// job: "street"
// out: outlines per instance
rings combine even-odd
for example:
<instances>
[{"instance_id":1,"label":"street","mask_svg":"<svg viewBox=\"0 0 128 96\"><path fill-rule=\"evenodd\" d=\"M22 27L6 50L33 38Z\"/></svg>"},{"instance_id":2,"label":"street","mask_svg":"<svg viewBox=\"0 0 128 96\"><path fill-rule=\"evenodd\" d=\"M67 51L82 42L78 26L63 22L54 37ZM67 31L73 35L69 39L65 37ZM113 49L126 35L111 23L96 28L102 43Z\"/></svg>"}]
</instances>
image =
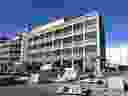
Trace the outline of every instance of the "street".
<instances>
[{"instance_id":1,"label":"street","mask_svg":"<svg viewBox=\"0 0 128 96\"><path fill-rule=\"evenodd\" d=\"M20 85L18 86L2 87L1 86L0 91L2 95L3 96L65 96L63 95L57 95L56 93L56 89L61 86L61 87L65 85L66 86L80 87L80 85L78 84L67 84L69 83L65 84L67 83L63 84L59 84L55 83L57 84L53 83L55 84L45 84L29 86L26 86L22 85L24 86ZM93 88L93 91L92 96L105 96L102 94L105 94L105 90L107 88ZM120 94L121 90L119 89L115 89L115 90L107 92L106 93L107 94L113 94L115 95L109 95L111 96L121 96ZM71 96L69 95L64 95L67 96ZM87 88L86 84L85 85ZM83 83L82 85L84 85ZM78 96L77 94L76 96ZM110 96L108 95L106 95L108 96Z\"/></svg>"},{"instance_id":2,"label":"street","mask_svg":"<svg viewBox=\"0 0 128 96\"><path fill-rule=\"evenodd\" d=\"M61 96L59 95L57 95L56 92L57 88L65 86L72 87L70 86L75 87L79 87L83 88L81 87L87 88L91 88L93 90L92 95L93 96L105 96L106 93L106 96L125 96L125 95L128 96L128 93L127 93L124 95L124 92L120 89L115 89L105 88L107 87L103 85L89 84L87 82L83 82L75 81L76 82L68 83L56 83L46 84L42 84L36 87L40 88L39 89L41 94L47 94L47 96L55 96L53 95L57 96ZM106 80L107 80L107 79L112 77L116 77L125 78L123 79L128 80L128 72L125 72L121 73L112 73L114 74L110 73L104 75L106 76L102 78ZM71 96L69 95L64 95L67 96Z\"/></svg>"},{"instance_id":3,"label":"street","mask_svg":"<svg viewBox=\"0 0 128 96\"><path fill-rule=\"evenodd\" d=\"M113 89L105 88L105 86L103 85L89 84L86 82L74 81L76 82L74 82L68 83L70 82L64 83L44 83L36 85L18 85L14 86L10 85L11 86L0 87L0 91L2 95L3 96L63 96L61 95L57 95L56 92L57 88L65 86L70 87L87 88L91 88L93 90L92 95L93 96L105 96L106 93L106 96L126 96L124 95L120 95L124 93L122 90L118 89ZM128 75L126 74L128 74L126 71L125 73L119 74L105 74L105 75L104 79L107 80L107 79L115 76L117 77L117 76L122 78L122 77L128 80ZM62 95L65 96L71 96L69 95ZM125 95L128 96L128 93Z\"/></svg>"}]
</instances>

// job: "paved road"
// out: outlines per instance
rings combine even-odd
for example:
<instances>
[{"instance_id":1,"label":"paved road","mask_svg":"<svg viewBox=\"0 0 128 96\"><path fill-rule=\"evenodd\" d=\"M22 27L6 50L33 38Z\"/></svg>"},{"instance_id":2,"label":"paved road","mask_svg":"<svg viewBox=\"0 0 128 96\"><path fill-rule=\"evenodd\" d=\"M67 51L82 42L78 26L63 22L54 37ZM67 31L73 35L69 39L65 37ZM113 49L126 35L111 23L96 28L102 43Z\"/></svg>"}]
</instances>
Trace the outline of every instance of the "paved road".
<instances>
[{"instance_id":1,"label":"paved road","mask_svg":"<svg viewBox=\"0 0 128 96\"><path fill-rule=\"evenodd\" d=\"M75 83L75 82L73 83L59 83L47 84L43 84L31 86L18 85L16 86L0 87L0 91L2 95L3 96L56 96L56 89L61 86L79 86L79 87L83 86L87 87L90 86L86 83L77 83L79 82ZM94 87L95 89L93 93L94 94L97 96L105 96L102 94L105 94L105 88L98 88L96 89L94 85ZM112 89L115 91L111 91L110 89L109 94L116 94L111 96L121 96L119 92L121 92L121 90L119 89ZM128 73L127 72L121 75L119 74L115 76L120 76L126 78L128 81L128 75L127 75ZM111 76L109 76L104 77L107 78ZM128 96L128 94L126 95L127 96ZM113 74L112 76L114 76ZM122 96L124 96L123 94Z\"/></svg>"},{"instance_id":2,"label":"paved road","mask_svg":"<svg viewBox=\"0 0 128 96\"><path fill-rule=\"evenodd\" d=\"M0 87L0 92L1 96L40 96L40 92L38 88L34 87L33 88L21 86L12 86L8 87Z\"/></svg>"},{"instance_id":3,"label":"paved road","mask_svg":"<svg viewBox=\"0 0 128 96\"><path fill-rule=\"evenodd\" d=\"M26 86L20 85L16 86L4 87L0 87L0 91L2 95L3 96L57 96L56 93L56 88L59 86L65 86L63 85L67 86L65 85L69 86L80 87L80 85L78 84L67 84L69 83L65 84L67 83L63 84L58 84L60 83L56 84L55 83L53 84L44 84L32 86ZM102 94L105 94L105 89L103 88L98 88L93 90L93 95L91 96L105 96ZM106 92L107 95L107 93L110 94L115 94L111 96L121 96L119 92L121 92L121 90L117 89L113 91ZM126 96L128 96L127 94Z\"/></svg>"}]
</instances>

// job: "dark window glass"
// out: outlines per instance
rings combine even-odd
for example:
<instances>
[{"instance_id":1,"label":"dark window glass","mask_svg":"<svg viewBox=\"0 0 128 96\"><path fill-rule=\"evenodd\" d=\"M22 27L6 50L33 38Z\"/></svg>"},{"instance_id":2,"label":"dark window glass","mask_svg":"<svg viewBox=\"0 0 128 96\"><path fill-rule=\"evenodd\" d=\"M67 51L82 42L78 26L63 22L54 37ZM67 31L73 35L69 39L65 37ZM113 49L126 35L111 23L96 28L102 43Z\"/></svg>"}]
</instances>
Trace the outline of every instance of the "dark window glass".
<instances>
[{"instance_id":1,"label":"dark window glass","mask_svg":"<svg viewBox=\"0 0 128 96\"><path fill-rule=\"evenodd\" d=\"M45 47L47 47L51 48L52 46L52 42L49 42L45 44Z\"/></svg>"},{"instance_id":2,"label":"dark window glass","mask_svg":"<svg viewBox=\"0 0 128 96\"><path fill-rule=\"evenodd\" d=\"M69 38L64 38L64 43L72 43L72 39L73 41L72 37L67 37Z\"/></svg>"},{"instance_id":3,"label":"dark window glass","mask_svg":"<svg viewBox=\"0 0 128 96\"><path fill-rule=\"evenodd\" d=\"M88 20L87 23L89 25L96 24L96 19L91 19L93 20Z\"/></svg>"},{"instance_id":4,"label":"dark window glass","mask_svg":"<svg viewBox=\"0 0 128 96\"><path fill-rule=\"evenodd\" d=\"M65 48L64 51L64 55L67 56L71 56L72 54L72 49L70 48Z\"/></svg>"},{"instance_id":5,"label":"dark window glass","mask_svg":"<svg viewBox=\"0 0 128 96\"><path fill-rule=\"evenodd\" d=\"M83 32L83 23L76 23L78 24L74 24L73 27L73 32L78 33L79 32Z\"/></svg>"},{"instance_id":6,"label":"dark window glass","mask_svg":"<svg viewBox=\"0 0 128 96\"><path fill-rule=\"evenodd\" d=\"M34 41L35 41L39 39L39 36L35 36L35 37L31 39Z\"/></svg>"},{"instance_id":7,"label":"dark window glass","mask_svg":"<svg viewBox=\"0 0 128 96\"><path fill-rule=\"evenodd\" d=\"M71 68L72 66L72 61L67 60L63 60L64 65L62 66L65 68Z\"/></svg>"},{"instance_id":8,"label":"dark window glass","mask_svg":"<svg viewBox=\"0 0 128 96\"><path fill-rule=\"evenodd\" d=\"M72 31L72 26L67 26L69 27L65 27L64 30L65 33L69 31Z\"/></svg>"},{"instance_id":9,"label":"dark window glass","mask_svg":"<svg viewBox=\"0 0 128 96\"><path fill-rule=\"evenodd\" d=\"M83 56L83 48L79 48L79 55L82 56Z\"/></svg>"},{"instance_id":10,"label":"dark window glass","mask_svg":"<svg viewBox=\"0 0 128 96\"><path fill-rule=\"evenodd\" d=\"M54 41L54 47L57 48L61 46L61 39L58 39Z\"/></svg>"},{"instance_id":11,"label":"dark window glass","mask_svg":"<svg viewBox=\"0 0 128 96\"><path fill-rule=\"evenodd\" d=\"M83 27L83 23L78 23L73 25L74 30L78 30L83 28L82 25Z\"/></svg>"},{"instance_id":12,"label":"dark window glass","mask_svg":"<svg viewBox=\"0 0 128 96\"><path fill-rule=\"evenodd\" d=\"M88 39L96 39L96 31L92 32L88 32L86 35L85 33L85 38Z\"/></svg>"},{"instance_id":13,"label":"dark window glass","mask_svg":"<svg viewBox=\"0 0 128 96\"><path fill-rule=\"evenodd\" d=\"M30 49L34 49L38 47L37 45L32 45L34 46L29 46Z\"/></svg>"},{"instance_id":14,"label":"dark window glass","mask_svg":"<svg viewBox=\"0 0 128 96\"><path fill-rule=\"evenodd\" d=\"M85 52L96 52L96 46L92 45L91 46L87 46L85 50L87 51Z\"/></svg>"},{"instance_id":15,"label":"dark window glass","mask_svg":"<svg viewBox=\"0 0 128 96\"><path fill-rule=\"evenodd\" d=\"M64 21L68 21L74 19L78 17L81 17L79 16L65 16L64 19Z\"/></svg>"},{"instance_id":16,"label":"dark window glass","mask_svg":"<svg viewBox=\"0 0 128 96\"><path fill-rule=\"evenodd\" d=\"M56 38L60 36L63 36L64 34L64 30L63 32L64 28L63 30L55 30L57 31L51 33L54 33L54 37Z\"/></svg>"},{"instance_id":17,"label":"dark window glass","mask_svg":"<svg viewBox=\"0 0 128 96\"><path fill-rule=\"evenodd\" d=\"M60 55L60 50L56 50L56 55L60 56L58 55Z\"/></svg>"},{"instance_id":18,"label":"dark window glass","mask_svg":"<svg viewBox=\"0 0 128 96\"><path fill-rule=\"evenodd\" d=\"M83 40L83 34L79 34L81 35L77 35L73 37L74 42L75 41L79 41Z\"/></svg>"},{"instance_id":19,"label":"dark window glass","mask_svg":"<svg viewBox=\"0 0 128 96\"><path fill-rule=\"evenodd\" d=\"M40 34L40 39L42 39L46 36L44 34Z\"/></svg>"},{"instance_id":20,"label":"dark window glass","mask_svg":"<svg viewBox=\"0 0 128 96\"><path fill-rule=\"evenodd\" d=\"M40 46L42 48L46 45L43 43L41 43Z\"/></svg>"}]
</instances>

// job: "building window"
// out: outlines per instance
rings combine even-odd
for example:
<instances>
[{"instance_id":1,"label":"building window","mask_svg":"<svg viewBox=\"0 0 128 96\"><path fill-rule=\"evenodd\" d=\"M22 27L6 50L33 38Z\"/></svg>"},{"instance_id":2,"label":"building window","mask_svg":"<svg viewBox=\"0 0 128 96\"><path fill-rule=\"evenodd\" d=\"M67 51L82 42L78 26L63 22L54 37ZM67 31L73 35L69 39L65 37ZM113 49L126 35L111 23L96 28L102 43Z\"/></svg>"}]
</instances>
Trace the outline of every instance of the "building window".
<instances>
[{"instance_id":1,"label":"building window","mask_svg":"<svg viewBox=\"0 0 128 96\"><path fill-rule=\"evenodd\" d=\"M44 34L43 41L44 42L45 42L49 41L49 37L48 34Z\"/></svg>"},{"instance_id":2,"label":"building window","mask_svg":"<svg viewBox=\"0 0 128 96\"><path fill-rule=\"evenodd\" d=\"M56 30L54 33L55 37L55 39L62 36L63 38L64 34L64 31L60 30ZM64 29L63 28L63 30L64 30Z\"/></svg>"},{"instance_id":3,"label":"building window","mask_svg":"<svg viewBox=\"0 0 128 96\"><path fill-rule=\"evenodd\" d=\"M79 70L81 72L83 72L83 59L82 58L78 60L74 60L74 64L78 64Z\"/></svg>"},{"instance_id":4,"label":"building window","mask_svg":"<svg viewBox=\"0 0 128 96\"><path fill-rule=\"evenodd\" d=\"M85 50L87 51L85 52L96 52L96 48L97 50L96 45L89 45L91 46L86 46Z\"/></svg>"},{"instance_id":5,"label":"building window","mask_svg":"<svg viewBox=\"0 0 128 96\"><path fill-rule=\"evenodd\" d=\"M36 58L41 58L41 53L36 53L32 54L28 54L29 57Z\"/></svg>"},{"instance_id":6,"label":"building window","mask_svg":"<svg viewBox=\"0 0 128 96\"><path fill-rule=\"evenodd\" d=\"M72 66L72 60L64 60L63 58L63 67L66 68L71 68Z\"/></svg>"},{"instance_id":7,"label":"building window","mask_svg":"<svg viewBox=\"0 0 128 96\"><path fill-rule=\"evenodd\" d=\"M90 19L92 20L88 20L86 21L87 25L91 25L96 24L96 19Z\"/></svg>"},{"instance_id":8,"label":"building window","mask_svg":"<svg viewBox=\"0 0 128 96\"><path fill-rule=\"evenodd\" d=\"M52 35L53 37L52 32L49 32L47 33L42 37L44 38L48 38L48 40L52 40Z\"/></svg>"},{"instance_id":9,"label":"building window","mask_svg":"<svg viewBox=\"0 0 128 96\"><path fill-rule=\"evenodd\" d=\"M83 23L76 23L78 24L74 24L73 27L73 32L77 33L78 32L82 32L83 30Z\"/></svg>"},{"instance_id":10,"label":"building window","mask_svg":"<svg viewBox=\"0 0 128 96\"><path fill-rule=\"evenodd\" d=\"M44 47L48 48L52 48L52 42L48 42L47 44L46 42Z\"/></svg>"},{"instance_id":11,"label":"building window","mask_svg":"<svg viewBox=\"0 0 128 96\"><path fill-rule=\"evenodd\" d=\"M64 51L59 49L58 48L55 52L56 55L59 56L64 54Z\"/></svg>"},{"instance_id":12,"label":"building window","mask_svg":"<svg viewBox=\"0 0 128 96\"><path fill-rule=\"evenodd\" d=\"M73 36L73 40L76 41L82 41L83 39L83 34L79 34L81 35L77 35Z\"/></svg>"},{"instance_id":13,"label":"building window","mask_svg":"<svg viewBox=\"0 0 128 96\"><path fill-rule=\"evenodd\" d=\"M38 40L39 38L39 36L35 36L31 39L34 41Z\"/></svg>"},{"instance_id":14,"label":"building window","mask_svg":"<svg viewBox=\"0 0 128 96\"><path fill-rule=\"evenodd\" d=\"M65 27L64 30L64 35L72 34L72 26L67 26L69 27Z\"/></svg>"},{"instance_id":15,"label":"building window","mask_svg":"<svg viewBox=\"0 0 128 96\"><path fill-rule=\"evenodd\" d=\"M88 40L89 39L95 39L96 41L96 35L97 37L96 32L97 31L92 31L94 32L89 32L85 34L85 38Z\"/></svg>"},{"instance_id":16,"label":"building window","mask_svg":"<svg viewBox=\"0 0 128 96\"><path fill-rule=\"evenodd\" d=\"M53 42L54 44L54 48L60 48L61 46L61 41L63 40L60 39L58 39Z\"/></svg>"},{"instance_id":17,"label":"building window","mask_svg":"<svg viewBox=\"0 0 128 96\"><path fill-rule=\"evenodd\" d=\"M44 34L40 34L40 39L44 39L45 35L44 37Z\"/></svg>"},{"instance_id":18,"label":"building window","mask_svg":"<svg viewBox=\"0 0 128 96\"><path fill-rule=\"evenodd\" d=\"M29 37L28 42L32 42L32 38L30 38Z\"/></svg>"},{"instance_id":19,"label":"building window","mask_svg":"<svg viewBox=\"0 0 128 96\"><path fill-rule=\"evenodd\" d=\"M83 56L83 48L81 46L79 49L79 56Z\"/></svg>"},{"instance_id":20,"label":"building window","mask_svg":"<svg viewBox=\"0 0 128 96\"><path fill-rule=\"evenodd\" d=\"M68 57L71 56L72 56L72 49L70 48L65 48L64 51L64 56Z\"/></svg>"},{"instance_id":21,"label":"building window","mask_svg":"<svg viewBox=\"0 0 128 96\"><path fill-rule=\"evenodd\" d=\"M78 50L80 50L76 47L74 48L73 49L73 55L75 56L79 56Z\"/></svg>"},{"instance_id":22,"label":"building window","mask_svg":"<svg viewBox=\"0 0 128 96\"><path fill-rule=\"evenodd\" d=\"M96 29L96 24L92 24L94 25L88 25L87 28L88 30L95 29Z\"/></svg>"},{"instance_id":23,"label":"building window","mask_svg":"<svg viewBox=\"0 0 128 96\"><path fill-rule=\"evenodd\" d=\"M72 37L67 37L69 38L64 38L64 44L71 43L72 43L72 39L73 41Z\"/></svg>"},{"instance_id":24,"label":"building window","mask_svg":"<svg viewBox=\"0 0 128 96\"><path fill-rule=\"evenodd\" d=\"M61 55L60 54L60 50L59 49L55 51L57 56Z\"/></svg>"},{"instance_id":25,"label":"building window","mask_svg":"<svg viewBox=\"0 0 128 96\"><path fill-rule=\"evenodd\" d=\"M53 66L54 68L59 67L61 67L61 62L62 61L58 60L54 62Z\"/></svg>"},{"instance_id":26,"label":"building window","mask_svg":"<svg viewBox=\"0 0 128 96\"><path fill-rule=\"evenodd\" d=\"M42 42L40 45L40 48L44 48L45 46L46 45Z\"/></svg>"},{"instance_id":27,"label":"building window","mask_svg":"<svg viewBox=\"0 0 128 96\"><path fill-rule=\"evenodd\" d=\"M81 16L65 16L64 18L64 22L65 20L66 22L72 20L73 19L75 19Z\"/></svg>"},{"instance_id":28,"label":"building window","mask_svg":"<svg viewBox=\"0 0 128 96\"><path fill-rule=\"evenodd\" d=\"M73 49L73 54L76 56L83 56L83 48L79 47L81 48L76 47L74 48Z\"/></svg>"}]
</instances>

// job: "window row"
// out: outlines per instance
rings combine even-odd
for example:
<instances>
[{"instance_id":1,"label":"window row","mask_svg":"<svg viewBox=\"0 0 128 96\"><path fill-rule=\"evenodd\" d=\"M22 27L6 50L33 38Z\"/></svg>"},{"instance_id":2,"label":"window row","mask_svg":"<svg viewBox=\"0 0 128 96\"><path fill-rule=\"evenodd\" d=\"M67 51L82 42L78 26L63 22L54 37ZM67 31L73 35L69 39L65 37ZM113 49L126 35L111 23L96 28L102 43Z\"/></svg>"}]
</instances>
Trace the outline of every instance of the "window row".
<instances>
[{"instance_id":1,"label":"window row","mask_svg":"<svg viewBox=\"0 0 128 96\"><path fill-rule=\"evenodd\" d=\"M66 48L62 50L60 49L58 49L55 51L43 53L42 54L46 56L46 55L53 56L65 55L69 56L67 55L78 55L79 56L83 54L84 51L86 53L84 54L88 53L92 52L90 53L96 52L96 46L91 46L93 45L89 46L88 46L84 48L83 47L77 48L79 47L71 48ZM38 52L38 56L41 56L40 52L39 54Z\"/></svg>"},{"instance_id":2,"label":"window row","mask_svg":"<svg viewBox=\"0 0 128 96\"><path fill-rule=\"evenodd\" d=\"M62 36L63 34L63 36L67 34L71 34L72 32L76 32L74 33L79 32L83 32L83 28L86 28L84 29L88 28L93 25L93 27L91 27L92 28L95 28L96 30L96 22L97 24L96 19L91 19L93 20L87 20L87 21L83 23L79 23L75 24L72 26L65 27L63 30L63 28L58 30L55 31L57 32L49 32L45 34L40 34L40 36L34 36L34 37L29 39L29 41L35 40L33 41L35 41L39 39L50 38L58 36Z\"/></svg>"},{"instance_id":3,"label":"window row","mask_svg":"<svg viewBox=\"0 0 128 96\"><path fill-rule=\"evenodd\" d=\"M85 38L85 40L87 40L91 39L96 40L96 32L91 32L87 34L86 33L85 37L83 35L83 34L72 36L71 36L67 38L61 39L57 39L53 41L45 43L43 42L39 42L32 41L31 44L33 42L33 44L28 46L30 47L28 48L38 48L47 47L45 46L52 48L52 46L55 47L59 47L64 45L65 46L67 44L71 44L73 41L74 43L77 42L84 40L84 39ZM21 46L20 44L19 47Z\"/></svg>"}]
</instances>

